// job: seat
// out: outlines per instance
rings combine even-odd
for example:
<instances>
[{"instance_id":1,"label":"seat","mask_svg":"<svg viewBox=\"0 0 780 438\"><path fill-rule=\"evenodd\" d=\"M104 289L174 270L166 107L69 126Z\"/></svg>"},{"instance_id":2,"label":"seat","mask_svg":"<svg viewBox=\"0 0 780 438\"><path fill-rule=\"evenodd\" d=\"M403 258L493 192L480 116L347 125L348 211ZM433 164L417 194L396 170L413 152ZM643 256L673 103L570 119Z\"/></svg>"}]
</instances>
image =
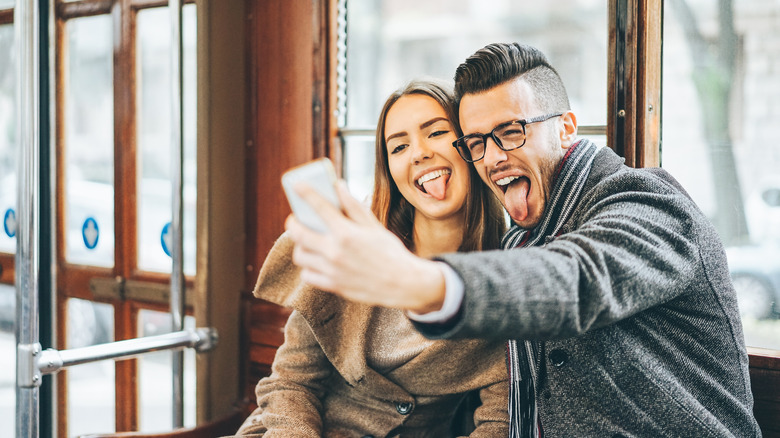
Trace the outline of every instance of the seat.
<instances>
[{"instance_id":1,"label":"seat","mask_svg":"<svg viewBox=\"0 0 780 438\"><path fill-rule=\"evenodd\" d=\"M191 428L182 428L171 431L163 432L118 432L82 435L78 438L211 438L234 435L249 413L249 402L242 402L235 405L228 415L213 421Z\"/></svg>"}]
</instances>

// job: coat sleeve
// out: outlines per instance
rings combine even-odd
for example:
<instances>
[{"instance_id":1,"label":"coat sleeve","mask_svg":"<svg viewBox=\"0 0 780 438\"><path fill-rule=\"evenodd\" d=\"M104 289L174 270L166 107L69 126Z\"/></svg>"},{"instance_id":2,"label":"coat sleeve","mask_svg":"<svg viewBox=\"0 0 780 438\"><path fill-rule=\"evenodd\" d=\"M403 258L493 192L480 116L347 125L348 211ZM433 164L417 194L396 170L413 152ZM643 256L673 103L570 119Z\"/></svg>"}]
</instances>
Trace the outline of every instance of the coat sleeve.
<instances>
[{"instance_id":1,"label":"coat sleeve","mask_svg":"<svg viewBox=\"0 0 780 438\"><path fill-rule=\"evenodd\" d=\"M464 282L465 292L460 318L454 326L440 332L430 331L426 325L415 324L427 336L434 338L455 338L486 337L494 339L530 339L543 340L567 338L618 322L646 309L664 303L695 289L691 285L705 277L701 255L702 239L717 240L703 215L684 194L652 179L623 178L605 184L580 205L570 226L563 234L542 246L476 253L444 255L440 258L454 268Z\"/></svg>"},{"instance_id":2,"label":"coat sleeve","mask_svg":"<svg viewBox=\"0 0 780 438\"><path fill-rule=\"evenodd\" d=\"M479 392L481 404L474 412L474 420L475 430L468 435L471 438L505 437L509 435L508 394L508 380L502 380L483 388Z\"/></svg>"},{"instance_id":3,"label":"coat sleeve","mask_svg":"<svg viewBox=\"0 0 780 438\"><path fill-rule=\"evenodd\" d=\"M297 311L293 311L285 327L285 341L278 350L273 363L271 376L261 379L256 387L256 392L258 408L247 418L239 430L239 435L244 436L254 434L268 438L297 438L320 437L323 427L321 415L325 381L334 371L306 321Z\"/></svg>"}]
</instances>

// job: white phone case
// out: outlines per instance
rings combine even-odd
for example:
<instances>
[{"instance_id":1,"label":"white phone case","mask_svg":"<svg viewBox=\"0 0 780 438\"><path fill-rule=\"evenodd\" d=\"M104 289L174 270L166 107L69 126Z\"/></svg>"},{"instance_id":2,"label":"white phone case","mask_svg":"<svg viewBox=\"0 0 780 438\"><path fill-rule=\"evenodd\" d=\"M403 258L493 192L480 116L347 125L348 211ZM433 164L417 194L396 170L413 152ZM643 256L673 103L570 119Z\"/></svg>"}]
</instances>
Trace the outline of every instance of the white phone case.
<instances>
[{"instance_id":1,"label":"white phone case","mask_svg":"<svg viewBox=\"0 0 780 438\"><path fill-rule=\"evenodd\" d=\"M293 213L298 220L306 226L318 232L327 232L327 227L320 217L293 189L298 182L305 182L336 207L341 208L335 188L337 177L333 166L330 160L326 158L320 158L295 167L285 172L282 177L282 184Z\"/></svg>"}]
</instances>

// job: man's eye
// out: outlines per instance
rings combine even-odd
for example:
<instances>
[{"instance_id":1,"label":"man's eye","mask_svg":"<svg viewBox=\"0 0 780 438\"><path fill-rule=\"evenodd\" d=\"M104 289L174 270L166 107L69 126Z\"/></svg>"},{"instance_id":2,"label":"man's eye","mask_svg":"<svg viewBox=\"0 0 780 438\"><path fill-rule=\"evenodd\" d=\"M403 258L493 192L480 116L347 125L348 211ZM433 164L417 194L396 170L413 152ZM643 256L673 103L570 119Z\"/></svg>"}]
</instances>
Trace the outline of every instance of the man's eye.
<instances>
[{"instance_id":1,"label":"man's eye","mask_svg":"<svg viewBox=\"0 0 780 438\"><path fill-rule=\"evenodd\" d=\"M525 134L524 133L523 129L519 128L509 128L500 133L500 136L509 137L521 136Z\"/></svg>"},{"instance_id":2,"label":"man's eye","mask_svg":"<svg viewBox=\"0 0 780 438\"><path fill-rule=\"evenodd\" d=\"M481 148L484 146L484 141L482 138L476 137L477 138L472 138L467 140L466 143L467 147L471 150L473 150Z\"/></svg>"}]
</instances>

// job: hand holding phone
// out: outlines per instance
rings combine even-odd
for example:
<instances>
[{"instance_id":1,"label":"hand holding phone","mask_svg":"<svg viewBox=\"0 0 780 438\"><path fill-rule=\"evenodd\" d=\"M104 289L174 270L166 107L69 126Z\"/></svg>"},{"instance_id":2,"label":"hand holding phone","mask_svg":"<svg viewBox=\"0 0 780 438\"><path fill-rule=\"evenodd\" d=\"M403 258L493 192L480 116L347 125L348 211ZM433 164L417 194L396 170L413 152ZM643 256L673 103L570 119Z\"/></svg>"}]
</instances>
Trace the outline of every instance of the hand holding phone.
<instances>
[{"instance_id":1,"label":"hand holding phone","mask_svg":"<svg viewBox=\"0 0 780 438\"><path fill-rule=\"evenodd\" d=\"M282 184L293 213L298 221L310 228L321 233L327 232L327 227L324 222L314 209L295 192L294 187L300 182L305 182L313 188L336 208L341 209L335 186L337 179L335 170L330 160L326 158L320 158L295 167L285 172L282 177Z\"/></svg>"}]
</instances>

